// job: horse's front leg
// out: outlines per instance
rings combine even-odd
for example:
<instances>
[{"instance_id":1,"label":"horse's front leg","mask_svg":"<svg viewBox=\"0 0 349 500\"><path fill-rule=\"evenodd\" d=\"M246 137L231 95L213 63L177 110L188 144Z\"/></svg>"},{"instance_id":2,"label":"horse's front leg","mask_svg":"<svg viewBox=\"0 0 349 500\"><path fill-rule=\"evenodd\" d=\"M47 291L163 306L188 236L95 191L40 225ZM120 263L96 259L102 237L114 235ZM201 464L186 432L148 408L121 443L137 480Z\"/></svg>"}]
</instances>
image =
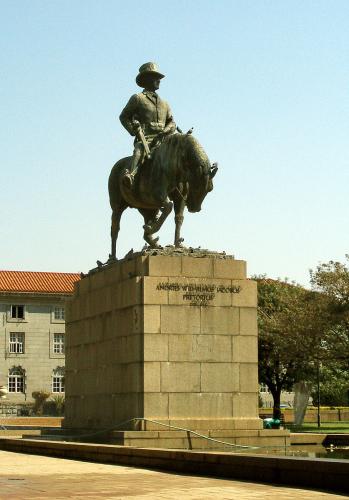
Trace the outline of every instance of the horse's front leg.
<instances>
[{"instance_id":1,"label":"horse's front leg","mask_svg":"<svg viewBox=\"0 0 349 500\"><path fill-rule=\"evenodd\" d=\"M174 246L177 248L182 246L183 238L181 238L180 233L181 233L181 229L184 219L183 213L184 213L185 204L185 200L183 197L179 197L175 199L174 198L175 225L175 229Z\"/></svg>"},{"instance_id":2,"label":"horse's front leg","mask_svg":"<svg viewBox=\"0 0 349 500\"><path fill-rule=\"evenodd\" d=\"M172 210L173 204L169 199L167 197L163 205L160 209L161 213L160 217L151 223L146 224L143 226L145 233L146 234L150 235L155 233L159 231L161 227Z\"/></svg>"},{"instance_id":3,"label":"horse's front leg","mask_svg":"<svg viewBox=\"0 0 349 500\"><path fill-rule=\"evenodd\" d=\"M139 211L142 215L144 219L145 227L149 225L150 226L156 219L158 214L158 210L137 209L139 210ZM144 240L148 243L151 248L161 248L161 247L158 243L159 238L153 238L151 234L148 234L145 230L143 236Z\"/></svg>"}]
</instances>

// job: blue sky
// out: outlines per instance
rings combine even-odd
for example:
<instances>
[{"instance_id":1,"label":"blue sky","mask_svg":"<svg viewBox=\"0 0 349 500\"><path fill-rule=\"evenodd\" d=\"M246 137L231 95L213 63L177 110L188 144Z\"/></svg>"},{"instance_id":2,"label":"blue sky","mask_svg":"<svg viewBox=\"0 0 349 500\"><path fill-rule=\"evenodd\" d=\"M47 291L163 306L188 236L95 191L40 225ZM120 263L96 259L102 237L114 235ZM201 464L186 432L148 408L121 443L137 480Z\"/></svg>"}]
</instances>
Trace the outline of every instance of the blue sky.
<instances>
[{"instance_id":1,"label":"blue sky","mask_svg":"<svg viewBox=\"0 0 349 500\"><path fill-rule=\"evenodd\" d=\"M348 209L349 161L348 142L349 108L349 1L210 1L142 2L71 0L32 1L1 0L0 59L0 106L1 226L0 269L84 272L94 266L97 259L106 260L109 252L110 210L107 191L107 180L111 167L118 159L132 152L132 139L119 123L118 116L130 96L139 90L134 81L140 65L154 59L166 76L158 93L170 103L177 124L185 131L191 127L212 161L219 162L214 191L208 195L199 214L186 214L183 230L186 245L225 251L248 261L249 274L264 273L271 277L287 276L303 284L308 284L308 269L316 266L319 261L342 260L348 251ZM132 247L136 250L142 247L142 219L136 210L127 210L123 216L117 256L122 257ZM161 244L172 244L174 229L171 215L159 234Z\"/></svg>"}]
</instances>

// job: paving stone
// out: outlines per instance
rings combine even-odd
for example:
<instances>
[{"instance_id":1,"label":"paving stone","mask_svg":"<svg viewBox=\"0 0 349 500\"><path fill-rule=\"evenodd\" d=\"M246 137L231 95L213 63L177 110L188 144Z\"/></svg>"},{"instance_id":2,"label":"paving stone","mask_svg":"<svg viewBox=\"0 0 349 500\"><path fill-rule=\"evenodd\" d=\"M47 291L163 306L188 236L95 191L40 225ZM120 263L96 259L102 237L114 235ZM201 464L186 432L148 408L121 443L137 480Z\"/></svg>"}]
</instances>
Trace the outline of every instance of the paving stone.
<instances>
[{"instance_id":1,"label":"paving stone","mask_svg":"<svg viewBox=\"0 0 349 500\"><path fill-rule=\"evenodd\" d=\"M57 500L76 499L122 499L129 498L133 500L173 500L184 499L188 500L229 499L250 500L293 500L297 499L308 500L343 500L344 496L318 491L240 481L167 473L132 467L102 464L0 451L0 499L53 499Z\"/></svg>"}]
</instances>

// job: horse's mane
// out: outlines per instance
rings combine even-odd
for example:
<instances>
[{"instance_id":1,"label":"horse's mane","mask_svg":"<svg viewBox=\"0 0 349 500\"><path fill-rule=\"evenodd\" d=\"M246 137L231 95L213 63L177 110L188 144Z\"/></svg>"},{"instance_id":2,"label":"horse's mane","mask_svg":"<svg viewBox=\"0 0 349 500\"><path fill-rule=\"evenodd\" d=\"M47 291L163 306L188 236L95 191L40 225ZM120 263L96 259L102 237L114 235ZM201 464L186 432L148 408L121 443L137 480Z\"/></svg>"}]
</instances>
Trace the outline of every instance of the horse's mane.
<instances>
[{"instance_id":1,"label":"horse's mane","mask_svg":"<svg viewBox=\"0 0 349 500\"><path fill-rule=\"evenodd\" d=\"M204 150L195 137L190 134L175 133L166 137L162 143L154 151L154 165L159 161L163 166L166 165L170 168L174 166L180 168L183 163L186 163L194 167L200 165L208 172L210 165L209 160Z\"/></svg>"}]
</instances>

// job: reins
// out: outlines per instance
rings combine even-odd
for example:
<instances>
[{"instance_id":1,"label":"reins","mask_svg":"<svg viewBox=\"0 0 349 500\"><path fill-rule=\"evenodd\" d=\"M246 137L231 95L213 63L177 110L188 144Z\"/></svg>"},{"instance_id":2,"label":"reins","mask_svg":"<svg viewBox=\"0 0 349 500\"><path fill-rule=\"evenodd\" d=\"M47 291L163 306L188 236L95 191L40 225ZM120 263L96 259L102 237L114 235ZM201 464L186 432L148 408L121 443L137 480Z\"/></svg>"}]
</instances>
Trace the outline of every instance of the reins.
<instances>
[{"instance_id":1,"label":"reins","mask_svg":"<svg viewBox=\"0 0 349 500\"><path fill-rule=\"evenodd\" d=\"M186 201L186 200L176 185L176 188L174 189L176 189L183 200L185 203Z\"/></svg>"}]
</instances>

